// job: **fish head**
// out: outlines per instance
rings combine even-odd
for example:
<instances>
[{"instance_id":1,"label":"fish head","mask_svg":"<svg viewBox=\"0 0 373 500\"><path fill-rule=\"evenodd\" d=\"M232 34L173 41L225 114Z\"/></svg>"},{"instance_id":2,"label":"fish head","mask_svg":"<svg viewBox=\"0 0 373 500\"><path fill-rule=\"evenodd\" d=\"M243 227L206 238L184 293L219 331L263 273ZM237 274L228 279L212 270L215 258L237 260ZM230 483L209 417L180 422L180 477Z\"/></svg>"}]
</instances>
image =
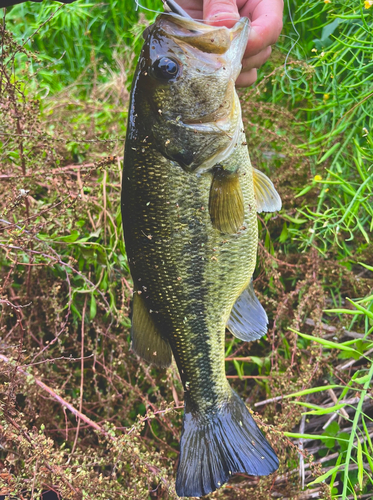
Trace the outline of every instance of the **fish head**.
<instances>
[{"instance_id":1,"label":"fish head","mask_svg":"<svg viewBox=\"0 0 373 500\"><path fill-rule=\"evenodd\" d=\"M228 156L236 143L241 126L241 112L238 98L235 89L235 81L241 70L241 62L247 43L249 22L244 17L231 28L212 26L176 15L163 13L159 16L154 24L148 28L144 34L145 40L134 81L133 94L134 104L133 108L147 136L151 137L153 144L163 156L179 163L183 169L190 172L208 169Z\"/></svg>"}]
</instances>

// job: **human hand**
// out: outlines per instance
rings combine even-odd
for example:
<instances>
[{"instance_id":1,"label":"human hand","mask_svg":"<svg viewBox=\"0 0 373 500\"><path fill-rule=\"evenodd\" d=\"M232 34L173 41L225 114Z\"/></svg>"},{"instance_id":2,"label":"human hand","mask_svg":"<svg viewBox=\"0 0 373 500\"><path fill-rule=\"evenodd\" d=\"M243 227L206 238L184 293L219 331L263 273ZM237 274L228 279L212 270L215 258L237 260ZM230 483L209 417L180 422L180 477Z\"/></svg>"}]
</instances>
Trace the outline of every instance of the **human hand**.
<instances>
[{"instance_id":1,"label":"human hand","mask_svg":"<svg viewBox=\"0 0 373 500\"><path fill-rule=\"evenodd\" d=\"M271 53L271 45L276 43L282 29L283 4L283 0L177 0L177 2L189 15L195 19L203 19L210 24L231 27L242 17L248 17L251 22L251 27L247 47L242 62L242 70L236 82L237 86L245 87L253 84L257 78L257 69L261 67L267 60Z\"/></svg>"}]
</instances>

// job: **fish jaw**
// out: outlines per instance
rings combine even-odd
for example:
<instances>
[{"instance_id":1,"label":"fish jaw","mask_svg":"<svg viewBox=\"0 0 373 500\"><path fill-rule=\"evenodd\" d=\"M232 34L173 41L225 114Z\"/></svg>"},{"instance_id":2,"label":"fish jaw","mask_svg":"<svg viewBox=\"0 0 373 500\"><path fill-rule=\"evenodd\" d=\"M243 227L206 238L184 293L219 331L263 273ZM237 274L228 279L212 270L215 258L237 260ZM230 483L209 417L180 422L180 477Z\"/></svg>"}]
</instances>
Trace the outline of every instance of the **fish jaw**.
<instances>
[{"instance_id":1,"label":"fish jaw","mask_svg":"<svg viewBox=\"0 0 373 500\"><path fill-rule=\"evenodd\" d=\"M213 138L217 134L225 134L229 141L227 141L221 149L217 148L213 139L212 144L215 150L204 162L200 163L197 161L191 166L186 166L186 170L193 171L198 174L211 170L214 165L221 163L228 159L237 145L243 129L243 125L241 119L241 106L236 92L234 91L233 104L228 115L214 122L203 124L197 124L189 125L190 129L195 133L197 132L203 133L206 135L210 132Z\"/></svg>"},{"instance_id":2,"label":"fish jaw","mask_svg":"<svg viewBox=\"0 0 373 500\"><path fill-rule=\"evenodd\" d=\"M245 52L247 44L249 33L249 20L246 18L241 18L234 26L230 31L231 39L231 44L226 56L230 62L231 66L231 77L235 82L241 71L242 67L241 62Z\"/></svg>"}]
</instances>

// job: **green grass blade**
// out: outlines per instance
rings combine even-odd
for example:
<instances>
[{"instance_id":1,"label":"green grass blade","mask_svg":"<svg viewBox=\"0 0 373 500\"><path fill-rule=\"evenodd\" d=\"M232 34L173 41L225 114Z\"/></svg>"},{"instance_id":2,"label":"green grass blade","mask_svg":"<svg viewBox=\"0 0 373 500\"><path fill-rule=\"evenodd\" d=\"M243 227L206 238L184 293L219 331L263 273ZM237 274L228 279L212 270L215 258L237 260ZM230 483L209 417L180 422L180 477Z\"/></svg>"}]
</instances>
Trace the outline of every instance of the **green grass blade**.
<instances>
[{"instance_id":1,"label":"green grass blade","mask_svg":"<svg viewBox=\"0 0 373 500\"><path fill-rule=\"evenodd\" d=\"M357 351L343 344L339 344L319 337L315 337L307 334L304 334L295 330L291 328L289 328L289 330L305 339L309 340L314 341L326 347L333 349L335 349L347 351L352 353L356 353Z\"/></svg>"}]
</instances>

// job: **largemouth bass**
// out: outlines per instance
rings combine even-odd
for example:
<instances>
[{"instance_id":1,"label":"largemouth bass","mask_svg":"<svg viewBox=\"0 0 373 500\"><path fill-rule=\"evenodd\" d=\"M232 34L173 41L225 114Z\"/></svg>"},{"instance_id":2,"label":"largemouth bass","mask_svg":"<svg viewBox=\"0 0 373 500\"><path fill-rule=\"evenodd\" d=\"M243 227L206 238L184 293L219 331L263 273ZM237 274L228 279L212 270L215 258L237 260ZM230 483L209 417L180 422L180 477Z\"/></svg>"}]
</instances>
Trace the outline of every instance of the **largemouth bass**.
<instances>
[{"instance_id":1,"label":"largemouth bass","mask_svg":"<svg viewBox=\"0 0 373 500\"><path fill-rule=\"evenodd\" d=\"M248 19L242 19L233 28L213 27L173 14L160 15L144 34L145 41L134 78L131 94L123 173L122 210L127 256L134 284L131 333L133 350L147 361L166 368L175 357L184 388L185 408L175 489L180 497L202 496L220 487L236 472L267 476L278 468L278 458L258 428L244 403L230 387L225 375L225 327L244 342L258 339L267 332L267 316L255 295L251 282L255 266L258 240L256 211L273 211L281 208L281 201L271 181L263 174L252 168L242 124L240 104L235 87L248 37Z\"/></svg>"}]
</instances>

